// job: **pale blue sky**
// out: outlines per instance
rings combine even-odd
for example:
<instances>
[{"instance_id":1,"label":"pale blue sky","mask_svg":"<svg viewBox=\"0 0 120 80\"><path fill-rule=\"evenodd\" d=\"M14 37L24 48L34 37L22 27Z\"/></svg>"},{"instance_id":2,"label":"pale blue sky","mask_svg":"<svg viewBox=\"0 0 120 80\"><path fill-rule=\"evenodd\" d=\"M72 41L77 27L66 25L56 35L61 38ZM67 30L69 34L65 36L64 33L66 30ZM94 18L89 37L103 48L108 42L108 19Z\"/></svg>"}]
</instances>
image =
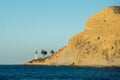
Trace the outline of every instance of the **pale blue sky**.
<instances>
[{"instance_id":1,"label":"pale blue sky","mask_svg":"<svg viewBox=\"0 0 120 80\"><path fill-rule=\"evenodd\" d=\"M34 53L36 49L40 52L41 49L45 49L45 50L49 51L52 49L56 51L57 50L58 50L67 44L70 38L74 35L84 30L86 22L86 21L91 15L96 13L106 7L116 5L120 5L120 0L0 0L0 64L21 64L34 58Z\"/></svg>"}]
</instances>

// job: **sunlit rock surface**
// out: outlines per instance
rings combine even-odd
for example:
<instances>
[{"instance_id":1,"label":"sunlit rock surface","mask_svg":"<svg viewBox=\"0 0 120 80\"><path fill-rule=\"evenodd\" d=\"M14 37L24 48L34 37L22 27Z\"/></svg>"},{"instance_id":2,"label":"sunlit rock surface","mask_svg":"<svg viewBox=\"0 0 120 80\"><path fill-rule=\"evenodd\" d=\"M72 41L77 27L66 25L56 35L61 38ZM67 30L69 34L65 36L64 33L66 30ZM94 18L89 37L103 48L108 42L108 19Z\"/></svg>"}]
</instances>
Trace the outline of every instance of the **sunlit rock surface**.
<instances>
[{"instance_id":1,"label":"sunlit rock surface","mask_svg":"<svg viewBox=\"0 0 120 80\"><path fill-rule=\"evenodd\" d=\"M111 7L105 8L105 9L94 15L90 17L90 18L87 22L86 27L84 31L72 37L67 45L62 49L56 53L52 56L48 58L46 58L43 62L39 61L31 63L29 62L25 64L32 65L64 65L81 66L120 66L120 6L113 6Z\"/></svg>"}]
</instances>

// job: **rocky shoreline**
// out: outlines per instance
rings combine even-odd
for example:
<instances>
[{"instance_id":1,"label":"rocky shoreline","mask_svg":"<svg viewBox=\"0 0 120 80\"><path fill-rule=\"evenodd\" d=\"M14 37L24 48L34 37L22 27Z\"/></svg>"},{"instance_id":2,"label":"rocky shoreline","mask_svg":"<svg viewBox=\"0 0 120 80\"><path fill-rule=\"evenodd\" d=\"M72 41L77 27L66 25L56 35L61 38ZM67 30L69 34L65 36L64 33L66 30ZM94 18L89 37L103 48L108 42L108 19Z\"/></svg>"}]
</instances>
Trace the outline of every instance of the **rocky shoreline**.
<instances>
[{"instance_id":1,"label":"rocky shoreline","mask_svg":"<svg viewBox=\"0 0 120 80\"><path fill-rule=\"evenodd\" d=\"M54 55L49 58L44 59L46 60L40 61L34 61L25 63L25 65L44 65L51 66L49 65L62 66L60 65L69 66L81 66L103 67L120 67L120 6L113 6L106 8L98 13L90 17L90 18L87 22L86 27L84 31L72 37L67 45L59 51L54 54Z\"/></svg>"}]
</instances>

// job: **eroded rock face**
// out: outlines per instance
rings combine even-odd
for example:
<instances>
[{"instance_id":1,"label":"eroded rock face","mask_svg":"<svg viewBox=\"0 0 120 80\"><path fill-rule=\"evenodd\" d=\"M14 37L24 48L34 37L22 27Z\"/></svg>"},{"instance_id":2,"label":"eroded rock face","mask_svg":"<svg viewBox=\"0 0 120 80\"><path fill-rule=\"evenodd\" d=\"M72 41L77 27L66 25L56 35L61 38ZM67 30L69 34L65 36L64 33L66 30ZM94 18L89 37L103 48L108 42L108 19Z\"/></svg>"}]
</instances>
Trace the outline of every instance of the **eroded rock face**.
<instances>
[{"instance_id":1,"label":"eroded rock face","mask_svg":"<svg viewBox=\"0 0 120 80\"><path fill-rule=\"evenodd\" d=\"M50 65L68 65L85 66L120 66L120 6L111 6L113 7L109 7L98 13L90 17L90 18L87 22L85 30L83 32L76 35L71 38L67 46L61 51L57 53L49 59L47 59L41 64Z\"/></svg>"},{"instance_id":2,"label":"eroded rock face","mask_svg":"<svg viewBox=\"0 0 120 80\"><path fill-rule=\"evenodd\" d=\"M120 14L118 14L120 10L120 7L116 6L118 7L110 7L105 9L97 14L93 15L87 22L85 31L73 37L70 41L68 45L69 52L68 54L74 53L77 55L74 57L78 58L74 60L76 66L77 65L107 65L105 66L114 65L120 65Z\"/></svg>"}]
</instances>

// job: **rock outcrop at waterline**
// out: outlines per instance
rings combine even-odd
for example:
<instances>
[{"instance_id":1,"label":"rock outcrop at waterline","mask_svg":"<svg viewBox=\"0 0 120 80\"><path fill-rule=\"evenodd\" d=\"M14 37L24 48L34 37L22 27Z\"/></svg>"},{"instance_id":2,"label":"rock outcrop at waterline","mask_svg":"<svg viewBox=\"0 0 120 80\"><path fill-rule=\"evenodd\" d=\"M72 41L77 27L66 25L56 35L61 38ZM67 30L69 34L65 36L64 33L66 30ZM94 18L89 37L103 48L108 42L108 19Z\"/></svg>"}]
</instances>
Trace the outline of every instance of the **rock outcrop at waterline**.
<instances>
[{"instance_id":1,"label":"rock outcrop at waterline","mask_svg":"<svg viewBox=\"0 0 120 80\"><path fill-rule=\"evenodd\" d=\"M26 64L31 65L63 65L88 66L120 66L120 6L111 6L113 7L109 7L98 13L90 17L90 18L87 22L86 27L84 31L72 37L69 42L68 45L56 53L51 57L45 59L44 61L40 62L35 62L31 63L29 62Z\"/></svg>"}]
</instances>

